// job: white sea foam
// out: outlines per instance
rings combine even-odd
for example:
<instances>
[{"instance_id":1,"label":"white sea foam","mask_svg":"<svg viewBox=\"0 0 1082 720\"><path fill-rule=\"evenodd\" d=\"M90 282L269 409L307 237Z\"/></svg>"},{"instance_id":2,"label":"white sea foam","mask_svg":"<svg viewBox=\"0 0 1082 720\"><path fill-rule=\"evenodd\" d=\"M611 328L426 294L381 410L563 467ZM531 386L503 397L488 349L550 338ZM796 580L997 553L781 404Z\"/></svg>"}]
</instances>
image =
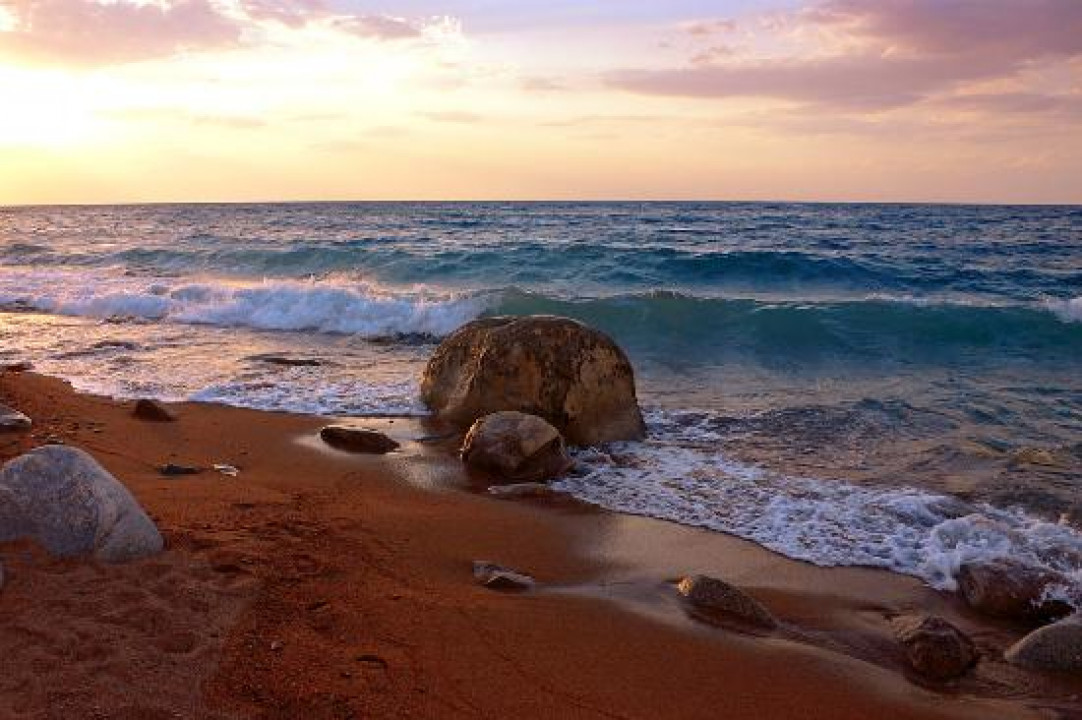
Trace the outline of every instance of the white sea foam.
<instances>
[{"instance_id":1,"label":"white sea foam","mask_svg":"<svg viewBox=\"0 0 1082 720\"><path fill-rule=\"evenodd\" d=\"M1066 322L1071 322L1082 323L1082 297L1077 297L1069 300L1051 300L1047 302L1047 306L1057 317Z\"/></svg>"},{"instance_id":2,"label":"white sea foam","mask_svg":"<svg viewBox=\"0 0 1082 720\"><path fill-rule=\"evenodd\" d=\"M265 281L260 283L202 282L169 282L128 277L110 273L27 270L5 270L0 273L0 304L19 304L49 313L98 318L127 317L195 324L248 327L265 330L285 330L351 334L367 337L384 337L408 334L443 336L486 310L490 300L482 296L437 294L422 290L411 292L389 292L371 284L328 281Z\"/></svg>"},{"instance_id":3,"label":"white sea foam","mask_svg":"<svg viewBox=\"0 0 1082 720\"><path fill-rule=\"evenodd\" d=\"M713 448L649 442L614 444L604 451L588 450L577 453L578 471L557 481L556 488L611 510L654 517L723 532L748 539L784 555L823 566L870 566L916 576L936 588L954 590L958 568L968 560L1008 556L1030 565L1052 568L1066 573L1079 584L1060 593L1079 606L1082 599L1082 534L1069 526L1047 522L1023 512L969 504L950 497L912 488L861 487L848 482L786 476L730 460Z\"/></svg>"},{"instance_id":4,"label":"white sea foam","mask_svg":"<svg viewBox=\"0 0 1082 720\"><path fill-rule=\"evenodd\" d=\"M429 415L428 410L419 399L416 384L410 381L384 384L372 384L359 380L336 380L305 387L290 383L258 381L235 381L212 385L193 394L190 399L197 401L220 403L239 407L320 415L366 416L383 416L404 417Z\"/></svg>"}]
</instances>

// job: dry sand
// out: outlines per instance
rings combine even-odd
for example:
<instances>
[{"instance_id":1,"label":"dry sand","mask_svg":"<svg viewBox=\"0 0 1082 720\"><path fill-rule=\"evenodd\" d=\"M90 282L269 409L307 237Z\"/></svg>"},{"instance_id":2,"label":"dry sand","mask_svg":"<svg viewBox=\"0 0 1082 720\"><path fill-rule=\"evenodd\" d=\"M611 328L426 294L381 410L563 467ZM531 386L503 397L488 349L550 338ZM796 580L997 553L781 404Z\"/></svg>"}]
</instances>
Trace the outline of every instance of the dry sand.
<instances>
[{"instance_id":1,"label":"dry sand","mask_svg":"<svg viewBox=\"0 0 1082 720\"><path fill-rule=\"evenodd\" d=\"M86 449L133 491L164 532L167 552L123 567L49 558L24 543L0 546L6 576L0 604L0 720L31 718L475 718L821 718L825 719L1079 717L1080 679L1022 673L997 658L1024 629L990 624L912 579L872 570L814 568L729 537L640 518L627 518L560 501L500 501L475 492L446 447L415 441L440 430L406 420L371 422L404 443L402 450L385 457L353 456L324 448L314 436L325 419L195 404L177 405L178 423L147 423L130 418L130 404L75 393L62 382L22 372L0 376L0 398L34 418L32 434L0 435L0 460L52 439ZM974 672L956 683L930 687L909 678L888 630L891 615L913 609L942 613L971 633L985 657ZM667 580L691 571L712 573L742 586L766 604L785 624L773 637L755 637L705 626L687 617ZM473 559L489 559L531 573L542 585L528 594L502 594L476 586L470 573ZM194 476L163 477L156 467L169 462L205 466L224 462L241 468L235 479L210 470Z\"/></svg>"}]
</instances>

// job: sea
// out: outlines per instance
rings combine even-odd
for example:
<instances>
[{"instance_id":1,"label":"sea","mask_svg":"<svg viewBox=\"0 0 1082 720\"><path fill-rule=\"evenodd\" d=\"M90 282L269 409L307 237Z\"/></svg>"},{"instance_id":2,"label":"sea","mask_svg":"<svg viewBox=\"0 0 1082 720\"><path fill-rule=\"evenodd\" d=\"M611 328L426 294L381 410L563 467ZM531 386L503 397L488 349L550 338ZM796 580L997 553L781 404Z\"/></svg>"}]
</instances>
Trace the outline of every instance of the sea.
<instances>
[{"instance_id":1,"label":"sea","mask_svg":"<svg viewBox=\"0 0 1082 720\"><path fill-rule=\"evenodd\" d=\"M784 555L825 566L871 566L915 576L938 588L952 590L960 563L999 556L1060 571L1075 582L1055 591L1079 604L1082 581L1082 207L1025 206L629 202L625 203L356 203L21 207L0 207L0 363L28 362L87 391L123 398L148 396L333 416L424 416L417 379L439 339L478 316L546 314L575 317L610 334L630 355L650 432L647 441L576 450L577 467L556 486L590 503L747 538Z\"/></svg>"}]
</instances>

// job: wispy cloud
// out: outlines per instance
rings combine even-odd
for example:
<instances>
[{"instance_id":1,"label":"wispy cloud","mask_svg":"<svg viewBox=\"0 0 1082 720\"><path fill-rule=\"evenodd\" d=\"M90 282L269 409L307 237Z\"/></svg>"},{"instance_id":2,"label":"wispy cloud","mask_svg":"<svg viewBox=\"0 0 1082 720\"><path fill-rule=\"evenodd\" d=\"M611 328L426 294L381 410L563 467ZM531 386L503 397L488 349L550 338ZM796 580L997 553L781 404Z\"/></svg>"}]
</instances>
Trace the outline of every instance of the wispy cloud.
<instances>
[{"instance_id":1,"label":"wispy cloud","mask_svg":"<svg viewBox=\"0 0 1082 720\"><path fill-rule=\"evenodd\" d=\"M419 113L419 115L431 121L443 123L464 124L473 124L483 122L485 117L477 113L466 111L430 111Z\"/></svg>"}]
</instances>

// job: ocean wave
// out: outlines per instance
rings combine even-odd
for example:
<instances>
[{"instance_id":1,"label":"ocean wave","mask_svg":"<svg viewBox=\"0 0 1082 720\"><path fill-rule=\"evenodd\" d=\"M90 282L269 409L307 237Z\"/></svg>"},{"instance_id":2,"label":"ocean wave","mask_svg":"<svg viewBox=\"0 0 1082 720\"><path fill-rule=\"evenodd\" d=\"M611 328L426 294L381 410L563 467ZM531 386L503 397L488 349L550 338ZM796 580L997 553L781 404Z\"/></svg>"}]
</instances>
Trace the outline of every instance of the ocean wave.
<instances>
[{"instance_id":1,"label":"ocean wave","mask_svg":"<svg viewBox=\"0 0 1082 720\"><path fill-rule=\"evenodd\" d=\"M341 278L249 281L146 277L118 271L45 270L38 268L0 269L0 305L50 313L97 318L126 318L231 327L355 335L366 338L391 338L415 335L439 338L483 314L552 314L572 317L605 330L631 351L644 357L659 353L686 359L709 358L714 362L741 355L757 357L770 364L845 358L880 359L896 362L916 362L972 352L1051 354L1082 352L1082 299L1010 304L992 304L934 297L873 295L860 299L775 300L711 297L663 290L589 297L544 294L509 288L452 293L423 286L393 288Z\"/></svg>"},{"instance_id":2,"label":"ocean wave","mask_svg":"<svg viewBox=\"0 0 1082 720\"><path fill-rule=\"evenodd\" d=\"M840 481L787 476L727 459L710 440L709 448L669 442L662 434L660 440L644 443L616 443L603 449L577 450L578 471L554 482L555 487L583 500L617 512L648 516L735 535L755 542L780 554L822 566L859 566L880 568L920 578L932 586L944 590L956 590L958 569L968 561L1006 557L1066 574L1076 585L1063 591L1063 598L1082 608L1082 533L1068 525L1048 522L1017 509L1001 509L909 487L863 487Z\"/></svg>"},{"instance_id":3,"label":"ocean wave","mask_svg":"<svg viewBox=\"0 0 1082 720\"><path fill-rule=\"evenodd\" d=\"M0 305L57 314L97 318L128 318L194 324L247 327L262 330L282 330L348 334L374 338L408 335L442 336L483 313L489 300L479 295L436 294L425 290L392 292L368 284L307 281L265 281L257 284L223 281L185 282L140 279L112 274L31 270L0 272Z\"/></svg>"},{"instance_id":4,"label":"ocean wave","mask_svg":"<svg viewBox=\"0 0 1082 720\"><path fill-rule=\"evenodd\" d=\"M515 290L505 291L491 312L516 315L543 313L571 316L607 331L634 352L650 355L658 352L685 359L710 358L716 362L742 356L754 357L768 365L850 359L897 362L937 361L963 354L984 353L989 357L1015 353L1036 357L1082 353L1082 330L1066 313L1077 311L1077 305L1064 311L1057 306L1037 303L994 304L936 298L873 296L861 299L771 300L705 297L665 291L595 298L562 298Z\"/></svg>"}]
</instances>

